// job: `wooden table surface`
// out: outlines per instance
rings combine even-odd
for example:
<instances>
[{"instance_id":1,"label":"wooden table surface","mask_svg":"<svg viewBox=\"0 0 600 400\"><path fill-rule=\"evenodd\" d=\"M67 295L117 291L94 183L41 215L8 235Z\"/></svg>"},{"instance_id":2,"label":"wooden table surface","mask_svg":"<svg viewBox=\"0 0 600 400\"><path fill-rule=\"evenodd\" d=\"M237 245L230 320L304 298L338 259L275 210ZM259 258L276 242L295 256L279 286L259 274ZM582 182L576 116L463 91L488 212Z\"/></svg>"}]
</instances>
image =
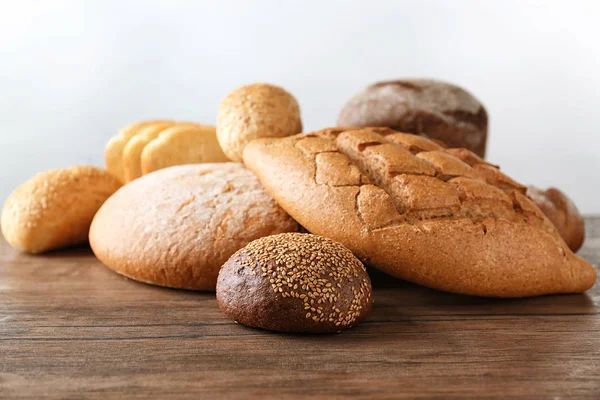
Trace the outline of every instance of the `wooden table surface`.
<instances>
[{"instance_id":1,"label":"wooden table surface","mask_svg":"<svg viewBox=\"0 0 600 400\"><path fill-rule=\"evenodd\" d=\"M375 306L366 321L345 333L321 336L279 334L247 328L229 321L218 309L214 294L172 290L145 285L123 278L101 265L86 247L39 256L19 254L0 239L0 398L190 398L298 398L303 396L349 398L466 398L600 398L600 289L597 285L585 295L549 296L515 300L493 300L441 293L374 273ZM587 241L580 254L598 266L600 262L600 217L587 218Z\"/></svg>"}]
</instances>

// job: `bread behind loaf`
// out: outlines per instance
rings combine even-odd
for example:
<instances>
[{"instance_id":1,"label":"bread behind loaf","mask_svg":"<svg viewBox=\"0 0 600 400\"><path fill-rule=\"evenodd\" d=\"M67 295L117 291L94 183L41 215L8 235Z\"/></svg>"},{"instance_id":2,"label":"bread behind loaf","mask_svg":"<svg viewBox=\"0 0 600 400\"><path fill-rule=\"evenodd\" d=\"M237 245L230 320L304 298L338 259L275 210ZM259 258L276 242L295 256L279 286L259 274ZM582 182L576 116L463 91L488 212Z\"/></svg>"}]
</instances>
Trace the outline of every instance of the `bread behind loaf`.
<instances>
[{"instance_id":1,"label":"bread behind loaf","mask_svg":"<svg viewBox=\"0 0 600 400\"><path fill-rule=\"evenodd\" d=\"M121 182L125 182L123 159L123 154L125 147L131 138L138 134L142 129L158 124L169 123L171 121L157 120L145 121L132 124L129 125L120 130L117 134L110 139L105 148L105 163L107 171L117 177Z\"/></svg>"},{"instance_id":2,"label":"bread behind loaf","mask_svg":"<svg viewBox=\"0 0 600 400\"><path fill-rule=\"evenodd\" d=\"M371 85L351 98L341 111L338 120L338 126L368 127L372 126L389 127L403 132L416 134L439 140L451 148L464 147L483 157L486 149L488 117L485 108L475 96L458 86L445 82L429 79L407 79L379 82Z\"/></svg>"},{"instance_id":3,"label":"bread behind loaf","mask_svg":"<svg viewBox=\"0 0 600 400\"><path fill-rule=\"evenodd\" d=\"M207 125L198 125L192 126L178 125L160 133L160 136L148 143L144 148L140 156L141 169L143 174L147 174L170 166L199 163L205 163L224 162L229 161L221 149L217 140L215 127Z\"/></svg>"},{"instance_id":4,"label":"bread behind loaf","mask_svg":"<svg viewBox=\"0 0 600 400\"><path fill-rule=\"evenodd\" d=\"M556 188L549 188L545 190L540 189L534 186L528 186L527 194L552 222L560 234L572 251L577 252L583 244L585 236L585 226L584 219L575 205L563 192Z\"/></svg>"},{"instance_id":5,"label":"bread behind loaf","mask_svg":"<svg viewBox=\"0 0 600 400\"><path fill-rule=\"evenodd\" d=\"M128 141L123 150L122 162L125 182L129 182L143 175L141 167L141 155L145 146L157 137L163 132L174 126L179 126L181 123L169 122L163 123L156 123L142 129Z\"/></svg>"},{"instance_id":6,"label":"bread behind loaf","mask_svg":"<svg viewBox=\"0 0 600 400\"><path fill-rule=\"evenodd\" d=\"M244 146L255 138L268 137L283 137L293 135L302 132L302 124L300 114L300 108L295 98L281 87L263 83L256 83L241 87L228 94L222 101L219 107L217 117L217 136L221 147L228 158L234 161L241 161Z\"/></svg>"}]
</instances>

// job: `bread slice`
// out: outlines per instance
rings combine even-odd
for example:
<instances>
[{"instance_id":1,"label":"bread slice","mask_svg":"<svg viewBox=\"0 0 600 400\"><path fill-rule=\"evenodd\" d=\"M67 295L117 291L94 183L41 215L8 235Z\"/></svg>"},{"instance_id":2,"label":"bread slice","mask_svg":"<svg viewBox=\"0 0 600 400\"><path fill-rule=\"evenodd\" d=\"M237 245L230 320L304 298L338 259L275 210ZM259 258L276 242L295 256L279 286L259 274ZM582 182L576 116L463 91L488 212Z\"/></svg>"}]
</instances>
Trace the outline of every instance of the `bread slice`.
<instances>
[{"instance_id":1,"label":"bread slice","mask_svg":"<svg viewBox=\"0 0 600 400\"><path fill-rule=\"evenodd\" d=\"M123 152L129 140L140 132L144 128L157 124L167 123L171 121L156 120L152 121L145 121L132 124L127 126L118 132L119 133L110 139L105 148L105 160L106 170L121 180L121 182L125 182L123 163Z\"/></svg>"},{"instance_id":2,"label":"bread slice","mask_svg":"<svg viewBox=\"0 0 600 400\"><path fill-rule=\"evenodd\" d=\"M468 150L446 149L427 139L382 128L347 129L335 128L281 139L259 139L249 143L244 152L244 162L258 177L267 190L290 215L312 233L328 237L347 246L365 263L397 277L430 287L456 293L495 297L520 297L546 294L583 292L594 284L597 274L591 265L571 252L552 224L525 194L525 188Z\"/></svg>"},{"instance_id":3,"label":"bread slice","mask_svg":"<svg viewBox=\"0 0 600 400\"><path fill-rule=\"evenodd\" d=\"M169 122L153 124L142 129L133 137L128 141L124 148L122 160L124 173L125 182L128 183L142 176L141 163L141 154L146 145L159 136L159 134L170 127L180 125L177 123Z\"/></svg>"},{"instance_id":4,"label":"bread slice","mask_svg":"<svg viewBox=\"0 0 600 400\"><path fill-rule=\"evenodd\" d=\"M157 170L177 165L200 163L225 162L230 161L223 152L217 140L215 127L207 125L195 125L191 126L177 125L161 133L157 138L146 145L143 150L141 156L141 168L143 175Z\"/></svg>"}]
</instances>

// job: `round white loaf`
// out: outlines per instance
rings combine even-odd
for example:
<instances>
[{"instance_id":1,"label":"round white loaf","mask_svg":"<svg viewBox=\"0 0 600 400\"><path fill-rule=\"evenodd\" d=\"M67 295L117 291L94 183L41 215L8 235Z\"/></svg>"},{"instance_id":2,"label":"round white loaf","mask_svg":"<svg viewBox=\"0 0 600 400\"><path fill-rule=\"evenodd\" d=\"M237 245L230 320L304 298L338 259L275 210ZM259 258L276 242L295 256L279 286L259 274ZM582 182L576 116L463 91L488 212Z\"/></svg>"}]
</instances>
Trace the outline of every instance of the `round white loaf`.
<instances>
[{"instance_id":1,"label":"round white loaf","mask_svg":"<svg viewBox=\"0 0 600 400\"><path fill-rule=\"evenodd\" d=\"M235 252L250 242L263 236L298 230L298 225L265 191L255 176L240 163L206 163L170 167L144 176L121 188L101 207L94 219L90 231L90 243L96 256L110 268L123 275L142 282L168 287L198 290L215 290L218 273L221 266Z\"/></svg>"}]
</instances>

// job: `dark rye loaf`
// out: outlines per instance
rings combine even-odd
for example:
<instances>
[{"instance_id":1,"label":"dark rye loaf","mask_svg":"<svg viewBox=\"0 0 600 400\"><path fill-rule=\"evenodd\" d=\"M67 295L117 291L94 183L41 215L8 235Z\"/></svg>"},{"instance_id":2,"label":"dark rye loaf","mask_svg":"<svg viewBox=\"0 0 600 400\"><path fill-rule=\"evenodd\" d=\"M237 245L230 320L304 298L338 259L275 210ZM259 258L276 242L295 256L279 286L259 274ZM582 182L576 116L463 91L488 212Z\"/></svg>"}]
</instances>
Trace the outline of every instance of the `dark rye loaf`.
<instances>
[{"instance_id":1,"label":"dark rye loaf","mask_svg":"<svg viewBox=\"0 0 600 400\"><path fill-rule=\"evenodd\" d=\"M484 158L486 149L488 118L486 110L479 100L462 88L445 82L427 79L408 79L382 82L371 85L351 98L341 111L338 120L338 126L347 127L389 127L403 132L417 134L441 141L451 148L466 148Z\"/></svg>"},{"instance_id":2,"label":"dark rye loaf","mask_svg":"<svg viewBox=\"0 0 600 400\"><path fill-rule=\"evenodd\" d=\"M330 333L352 327L364 318L370 310L373 300L370 279L363 264L345 247L327 238L303 233L285 233L257 239L238 251L228 260L220 271L217 286L217 300L224 313L236 321L248 326L284 332Z\"/></svg>"}]
</instances>

